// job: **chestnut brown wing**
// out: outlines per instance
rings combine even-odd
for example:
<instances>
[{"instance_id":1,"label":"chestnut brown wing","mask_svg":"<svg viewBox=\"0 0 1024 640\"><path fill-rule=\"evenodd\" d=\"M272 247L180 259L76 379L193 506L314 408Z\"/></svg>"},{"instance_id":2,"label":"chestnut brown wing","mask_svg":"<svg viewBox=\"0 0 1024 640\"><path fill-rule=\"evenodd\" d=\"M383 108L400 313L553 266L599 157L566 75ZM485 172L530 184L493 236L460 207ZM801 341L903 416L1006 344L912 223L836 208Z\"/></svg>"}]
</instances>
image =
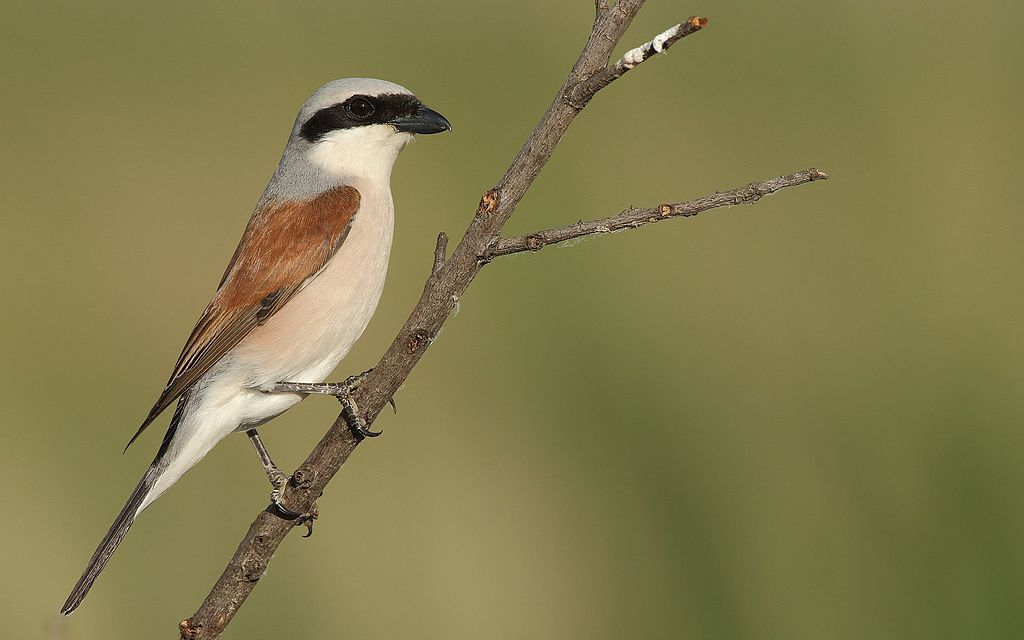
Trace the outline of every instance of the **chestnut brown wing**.
<instances>
[{"instance_id":1,"label":"chestnut brown wing","mask_svg":"<svg viewBox=\"0 0 1024 640\"><path fill-rule=\"evenodd\" d=\"M128 447L157 416L191 387L233 347L256 327L265 322L323 268L343 243L358 211L361 196L355 188L345 186L332 189L309 200L274 203L260 208L254 213L232 258L216 293L188 338L165 388L143 423L129 442Z\"/></svg>"}]
</instances>

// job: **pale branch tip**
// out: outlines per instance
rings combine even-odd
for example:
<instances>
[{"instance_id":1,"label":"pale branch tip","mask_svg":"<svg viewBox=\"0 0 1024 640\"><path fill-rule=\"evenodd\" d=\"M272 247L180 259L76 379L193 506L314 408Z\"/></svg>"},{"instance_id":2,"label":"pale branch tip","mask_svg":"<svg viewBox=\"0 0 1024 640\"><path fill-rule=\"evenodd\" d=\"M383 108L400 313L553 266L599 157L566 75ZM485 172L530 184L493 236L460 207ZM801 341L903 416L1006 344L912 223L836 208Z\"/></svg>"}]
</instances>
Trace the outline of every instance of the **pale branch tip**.
<instances>
[{"instance_id":1,"label":"pale branch tip","mask_svg":"<svg viewBox=\"0 0 1024 640\"><path fill-rule=\"evenodd\" d=\"M701 16L692 16L686 20L669 28L643 44L628 51L615 62L598 71L578 84L569 92L568 99L575 106L582 107L595 93L634 68L657 54L666 52L671 46L681 39L705 28L708 24L708 19Z\"/></svg>"},{"instance_id":2,"label":"pale branch tip","mask_svg":"<svg viewBox=\"0 0 1024 640\"><path fill-rule=\"evenodd\" d=\"M447 256L447 235L439 234L434 251L431 273L418 300L396 338L352 395L368 428L406 380L466 290L488 261L480 259L489 249L503 255L562 241L562 235L580 232L574 227L548 230L516 238L501 239L502 229L576 116L599 90L628 70L618 62L608 65L612 52L645 0L619 0L610 6L607 0L595 0L596 17L590 37L560 90L496 186L489 190L459 243ZM265 572L276 550L299 521L283 518L271 505L257 515L230 561L195 614L178 625L180 636L186 640L206 640L219 637ZM350 427L341 414L290 479L281 496L293 511L311 514L315 501L362 440ZM686 202L656 208L663 217L694 215L695 209L755 201L763 195L801 182L788 183L786 179L808 181L827 178L826 174L811 170ZM705 19L691 19L641 46L639 54L632 54L632 67L707 24ZM650 222L649 210L644 210L645 220L633 220L634 227ZM636 211L630 210L606 220L624 217L626 223Z\"/></svg>"},{"instance_id":3,"label":"pale branch tip","mask_svg":"<svg viewBox=\"0 0 1024 640\"><path fill-rule=\"evenodd\" d=\"M706 18L694 16L686 21L671 27L640 46L628 51L613 65L618 75L623 74L656 54L666 52L668 48L680 39L705 27L708 22Z\"/></svg>"}]
</instances>

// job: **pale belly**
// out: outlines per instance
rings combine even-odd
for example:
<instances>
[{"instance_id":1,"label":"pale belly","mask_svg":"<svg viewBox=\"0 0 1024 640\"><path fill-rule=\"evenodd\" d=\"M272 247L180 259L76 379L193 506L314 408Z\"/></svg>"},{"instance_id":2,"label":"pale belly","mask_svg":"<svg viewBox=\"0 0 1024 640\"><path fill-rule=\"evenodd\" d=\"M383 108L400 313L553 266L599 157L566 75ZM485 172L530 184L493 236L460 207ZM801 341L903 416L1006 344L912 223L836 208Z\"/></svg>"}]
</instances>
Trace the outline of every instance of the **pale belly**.
<instances>
[{"instance_id":1,"label":"pale belly","mask_svg":"<svg viewBox=\"0 0 1024 640\"><path fill-rule=\"evenodd\" d=\"M343 245L323 270L263 325L253 330L219 365L206 394L208 400L215 404L218 394L233 408L241 428L257 425L278 415L304 398L302 394L266 394L256 390L263 385L280 381L309 382L324 382L365 330L378 304L385 282L391 245L392 231L391 216L363 216L361 211Z\"/></svg>"}]
</instances>

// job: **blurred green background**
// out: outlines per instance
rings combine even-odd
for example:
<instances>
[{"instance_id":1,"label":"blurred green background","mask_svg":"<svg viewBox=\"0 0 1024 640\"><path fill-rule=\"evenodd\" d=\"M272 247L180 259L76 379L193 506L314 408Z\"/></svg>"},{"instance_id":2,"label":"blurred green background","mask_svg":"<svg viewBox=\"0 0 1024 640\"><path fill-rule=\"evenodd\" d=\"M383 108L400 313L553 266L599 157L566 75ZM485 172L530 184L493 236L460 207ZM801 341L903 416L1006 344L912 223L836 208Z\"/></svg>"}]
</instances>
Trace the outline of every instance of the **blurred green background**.
<instances>
[{"instance_id":1,"label":"blurred green background","mask_svg":"<svg viewBox=\"0 0 1024 640\"><path fill-rule=\"evenodd\" d=\"M486 269L398 397L399 414L381 416L386 436L361 447L320 501L322 517L311 540L289 539L227 634L233 638L849 638L1020 637L1024 620L1024 424L1022 98L1021 4L1008 2L716 2L704 5L651 0L619 47L620 54L694 12L709 16L710 26L603 92L576 123L508 227L517 233L700 195L816 165L833 177L739 208L497 261ZM297 107L319 84L339 76L376 76L403 83L452 120L455 134L421 139L400 158L393 181L399 221L389 284L374 322L337 376L364 370L376 361L419 295L437 231L461 234L483 190L494 184L563 79L591 27L592 1L373 3L4 3L0 17L3 87L0 164L4 306L0 466L7 478L0 576L0 625L6 638L168 638L205 596L269 491L246 438L232 436L139 520L80 611L65 621L56 611L158 445L165 418L123 457L120 450L153 402L279 157ZM292 469L332 421L336 404L315 397L276 421L263 435L279 462Z\"/></svg>"}]
</instances>

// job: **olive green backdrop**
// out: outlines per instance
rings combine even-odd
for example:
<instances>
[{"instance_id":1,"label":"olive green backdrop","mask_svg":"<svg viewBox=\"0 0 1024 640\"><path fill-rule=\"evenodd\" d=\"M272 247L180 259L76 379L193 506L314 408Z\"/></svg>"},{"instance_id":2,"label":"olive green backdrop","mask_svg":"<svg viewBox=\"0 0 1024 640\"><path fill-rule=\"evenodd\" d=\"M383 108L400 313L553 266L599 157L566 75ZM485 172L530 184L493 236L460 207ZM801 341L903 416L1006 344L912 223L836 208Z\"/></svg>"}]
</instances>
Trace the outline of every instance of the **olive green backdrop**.
<instances>
[{"instance_id":1,"label":"olive green backdrop","mask_svg":"<svg viewBox=\"0 0 1024 640\"><path fill-rule=\"evenodd\" d=\"M289 538L227 634L232 638L1018 638L1024 624L1024 402L1022 161L1022 8L1005 2L650 2L620 46L620 53L694 12L709 16L710 26L604 91L579 119L509 226L518 232L700 195L816 165L833 179L783 192L758 204L497 261L486 269L398 397L399 414L381 416L385 436L361 447L320 501L322 516L312 539ZM65 621L56 613L89 555L157 448L166 417L124 456L121 449L151 405L237 241L252 206L275 166L298 105L325 80L359 74L404 83L454 122L454 134L420 139L401 158L394 174L397 232L389 284L374 322L337 376L371 367L401 324L423 285L436 232L459 236L484 189L494 184L561 82L591 27L591 0L484 2L432 1L300 3L5 3L0 18L3 98L0 102L3 328L0 439L5 521L0 534L0 627L5 638L172 638L177 622L196 610L269 492L247 439L232 436L139 520L80 611ZM284 467L296 465L336 415L333 401L313 398L264 429L267 444Z\"/></svg>"}]
</instances>

